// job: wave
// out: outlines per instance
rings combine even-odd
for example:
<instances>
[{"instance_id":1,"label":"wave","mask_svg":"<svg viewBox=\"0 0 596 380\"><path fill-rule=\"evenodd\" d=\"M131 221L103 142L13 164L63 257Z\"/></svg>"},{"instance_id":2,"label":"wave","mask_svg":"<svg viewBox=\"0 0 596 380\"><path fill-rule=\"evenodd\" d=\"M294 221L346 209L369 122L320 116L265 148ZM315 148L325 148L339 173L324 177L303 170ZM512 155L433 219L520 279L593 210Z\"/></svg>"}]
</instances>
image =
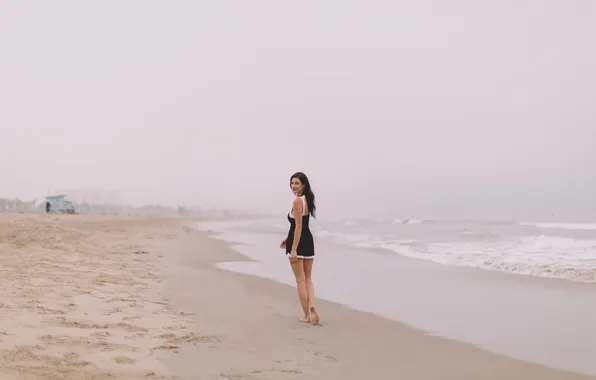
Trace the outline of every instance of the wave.
<instances>
[{"instance_id":1,"label":"wave","mask_svg":"<svg viewBox=\"0 0 596 380\"><path fill-rule=\"evenodd\" d=\"M536 222L520 222L519 225L523 226L527 226L540 228L547 229L555 229L576 230L596 230L596 223L558 223Z\"/></svg>"},{"instance_id":2,"label":"wave","mask_svg":"<svg viewBox=\"0 0 596 380\"><path fill-rule=\"evenodd\" d=\"M473 267L504 272L592 283L596 282L596 240L586 240L544 235L508 238L509 239L489 239L469 241L430 243L418 240L382 238L368 234L349 234L333 233L322 229L317 235L325 241L368 249L383 249L407 257L432 261L440 264Z\"/></svg>"},{"instance_id":3,"label":"wave","mask_svg":"<svg viewBox=\"0 0 596 380\"><path fill-rule=\"evenodd\" d=\"M395 225L402 224L408 225L417 224L421 224L426 222L424 220L412 219L395 219L393 220L392 220L391 224Z\"/></svg>"},{"instance_id":4,"label":"wave","mask_svg":"<svg viewBox=\"0 0 596 380\"><path fill-rule=\"evenodd\" d=\"M555 229L596 230L595 224L562 223L529 223L521 224L537 228L549 228L554 229L529 235L529 228L489 226L483 223L445 224L437 225L431 221L423 227L413 228L404 225L403 220L396 227L392 220L387 220L381 225L360 225L356 228L343 226L337 222L313 226L313 235L322 242L344 245L370 250L382 250L407 257L432 261L440 264L472 267L535 276L565 279L575 281L596 283L596 235L592 238L586 238L585 232L571 238L572 233L568 231L558 236ZM248 222L202 223L202 230L225 232L233 232L236 237L238 232L252 234L283 236L287 230L286 223L275 220ZM411 224L426 223L414 219Z\"/></svg>"}]
</instances>

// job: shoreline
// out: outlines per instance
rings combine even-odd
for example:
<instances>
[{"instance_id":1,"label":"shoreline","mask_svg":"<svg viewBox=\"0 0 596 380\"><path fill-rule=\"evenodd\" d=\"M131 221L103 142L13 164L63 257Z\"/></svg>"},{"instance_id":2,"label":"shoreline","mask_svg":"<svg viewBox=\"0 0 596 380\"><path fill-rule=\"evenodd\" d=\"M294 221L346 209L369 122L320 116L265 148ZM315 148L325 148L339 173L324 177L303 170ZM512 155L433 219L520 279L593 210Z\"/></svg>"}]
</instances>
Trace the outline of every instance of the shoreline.
<instances>
[{"instance_id":1,"label":"shoreline","mask_svg":"<svg viewBox=\"0 0 596 380\"><path fill-rule=\"evenodd\" d=\"M591 267L574 268L570 267L552 268L547 268L547 264L533 268L527 267L528 263L514 262L508 264L504 261L501 266L475 262L451 262L442 258L413 254L408 252L408 244L406 243L398 250L388 247L383 247L382 244L376 245L367 244L360 245L360 240L355 244L348 242L351 240L339 241L319 236L316 240L321 244L339 247L343 249L358 249L364 252L384 253L398 257L402 257L450 267L478 269L486 272L525 277L584 284L596 285L596 276ZM197 223L197 227L200 231L211 232L217 232L224 235L232 235L249 233L262 236L280 235L286 233L285 228L276 231L272 230L243 230L242 224L232 220L224 221L212 221L204 220ZM560 231L554 238L586 240L596 240L596 230L583 230L565 229L564 233ZM539 235L528 235L528 237L546 235L549 229L542 229L538 231L533 231ZM274 225L278 229L281 225L280 221L268 220L268 225ZM586 233L582 236L568 236L569 233ZM405 242L414 242L417 238L406 237ZM326 228L318 233L327 233ZM252 222L259 222L259 219L252 219ZM524 227L520 223L516 222L516 225ZM496 263L501 259L496 256ZM338 235L346 234L350 232L343 232ZM356 236L361 232L355 231ZM368 236L367 232L362 236ZM486 259L491 261L490 256ZM267 228L261 225L260 228ZM332 235L338 232L331 232Z\"/></svg>"},{"instance_id":2,"label":"shoreline","mask_svg":"<svg viewBox=\"0 0 596 380\"><path fill-rule=\"evenodd\" d=\"M359 311L334 302L318 299L317 304L323 323L322 327L311 327L298 322L300 310L295 288L266 278L216 268L217 263L237 261L248 262L254 261L233 250L230 243L210 237L210 233L192 230L172 247L181 256L167 258L169 296L174 305L187 309L206 332L219 338L209 347L190 347L179 355L169 355L168 361L173 368L180 368L182 379L191 379L193 375L246 379L275 379L274 373L284 373L285 378L361 378L365 376L441 379L588 379L595 377L556 369L504 356L464 343L432 335L399 322L368 312ZM202 278L202 285L211 285L209 294L187 290L185 284L193 278ZM189 358L207 356L213 368L198 370L188 363ZM234 365L236 359L245 356L251 359ZM210 310L209 315L200 317L200 310ZM264 367L272 370L265 376Z\"/></svg>"},{"instance_id":3,"label":"shoreline","mask_svg":"<svg viewBox=\"0 0 596 380\"><path fill-rule=\"evenodd\" d=\"M590 301L596 294L596 288L590 284L490 271L477 268L443 265L424 260L398 256L380 250L376 251L320 242L316 271L323 275L316 278L318 298L333 301L356 310L370 312L438 336L474 345L505 356L564 370L584 373L596 376L593 345L596 334L593 324L596 308ZM278 238L270 234L242 233L215 234L214 239L241 241L246 244L231 243L231 248L255 261L233 261L216 264L218 268L265 278L294 287L293 277L287 273L287 262L279 258L276 248Z\"/></svg>"}]
</instances>

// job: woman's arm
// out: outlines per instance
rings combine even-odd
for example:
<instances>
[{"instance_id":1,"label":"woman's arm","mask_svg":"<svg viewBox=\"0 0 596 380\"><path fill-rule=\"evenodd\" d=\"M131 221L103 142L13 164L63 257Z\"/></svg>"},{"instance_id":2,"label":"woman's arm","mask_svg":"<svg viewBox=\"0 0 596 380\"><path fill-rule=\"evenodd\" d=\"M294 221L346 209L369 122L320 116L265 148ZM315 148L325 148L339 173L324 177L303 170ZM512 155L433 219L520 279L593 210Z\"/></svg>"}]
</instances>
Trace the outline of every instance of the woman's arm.
<instances>
[{"instance_id":1,"label":"woman's arm","mask_svg":"<svg viewBox=\"0 0 596 380\"><path fill-rule=\"evenodd\" d=\"M297 255L297 249L300 239L302 229L302 225L303 205L301 198L296 198L293 203L293 207L295 219L295 227L293 243L291 251L290 259L295 259Z\"/></svg>"}]
</instances>

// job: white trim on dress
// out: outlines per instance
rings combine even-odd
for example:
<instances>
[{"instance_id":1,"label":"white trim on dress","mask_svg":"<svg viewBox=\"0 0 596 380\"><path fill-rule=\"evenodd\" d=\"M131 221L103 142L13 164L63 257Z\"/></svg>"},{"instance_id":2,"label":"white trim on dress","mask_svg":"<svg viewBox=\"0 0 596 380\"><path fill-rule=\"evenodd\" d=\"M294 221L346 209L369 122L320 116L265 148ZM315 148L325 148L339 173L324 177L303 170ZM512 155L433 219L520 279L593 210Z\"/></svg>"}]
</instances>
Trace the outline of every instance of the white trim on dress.
<instances>
[{"instance_id":1,"label":"white trim on dress","mask_svg":"<svg viewBox=\"0 0 596 380\"><path fill-rule=\"evenodd\" d=\"M314 255L312 256L304 256L298 255L295 257L302 259L314 259L315 256ZM291 254L287 254L286 252L286 256L289 257L290 257Z\"/></svg>"}]
</instances>

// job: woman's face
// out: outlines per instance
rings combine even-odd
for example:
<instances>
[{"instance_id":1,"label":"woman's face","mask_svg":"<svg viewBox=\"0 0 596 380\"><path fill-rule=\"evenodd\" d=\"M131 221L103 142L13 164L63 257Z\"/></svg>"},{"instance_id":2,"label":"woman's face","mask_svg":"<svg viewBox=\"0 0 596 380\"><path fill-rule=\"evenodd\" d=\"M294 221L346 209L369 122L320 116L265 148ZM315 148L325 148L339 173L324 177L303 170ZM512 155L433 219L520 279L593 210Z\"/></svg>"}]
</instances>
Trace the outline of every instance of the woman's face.
<instances>
[{"instance_id":1,"label":"woman's face","mask_svg":"<svg viewBox=\"0 0 596 380\"><path fill-rule=\"evenodd\" d=\"M302 194L304 189L304 185L302 183L299 178L292 178L291 181L291 188L293 192L297 195L301 195Z\"/></svg>"}]
</instances>

